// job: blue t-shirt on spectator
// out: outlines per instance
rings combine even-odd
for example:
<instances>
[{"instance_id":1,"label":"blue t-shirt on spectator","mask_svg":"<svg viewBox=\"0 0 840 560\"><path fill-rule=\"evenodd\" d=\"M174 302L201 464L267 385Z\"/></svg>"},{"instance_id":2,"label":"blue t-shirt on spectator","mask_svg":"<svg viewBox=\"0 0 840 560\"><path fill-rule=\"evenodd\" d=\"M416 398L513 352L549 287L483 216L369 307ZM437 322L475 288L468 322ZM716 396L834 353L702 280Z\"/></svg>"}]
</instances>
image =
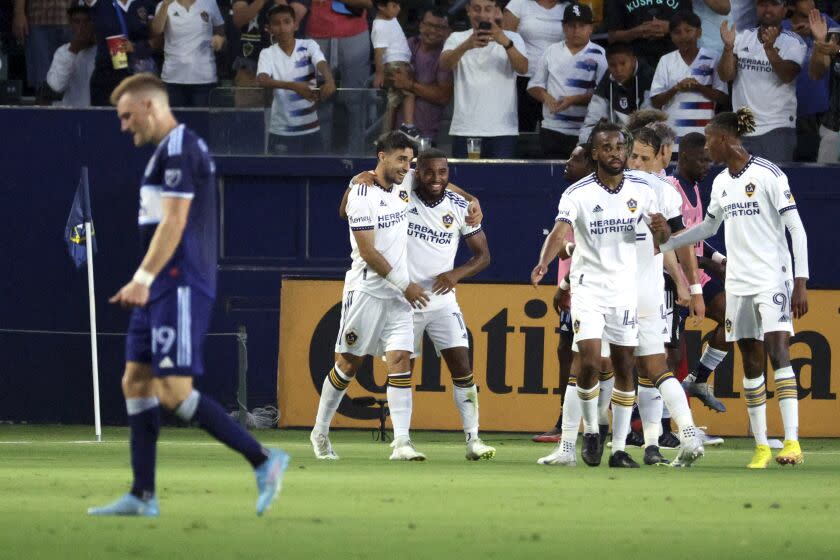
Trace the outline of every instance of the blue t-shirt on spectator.
<instances>
[{"instance_id":1,"label":"blue t-shirt on spectator","mask_svg":"<svg viewBox=\"0 0 840 560\"><path fill-rule=\"evenodd\" d=\"M807 46L807 54L800 73L797 78L796 88L797 102L797 116L799 117L823 113L828 109L829 101L829 75L828 71L821 80L813 80L809 77L808 68L813 51L814 39L809 36L803 38ZM821 13L829 28L840 27L840 25L826 14ZM785 19L782 23L782 29L792 31L792 25L790 19Z\"/></svg>"}]
</instances>

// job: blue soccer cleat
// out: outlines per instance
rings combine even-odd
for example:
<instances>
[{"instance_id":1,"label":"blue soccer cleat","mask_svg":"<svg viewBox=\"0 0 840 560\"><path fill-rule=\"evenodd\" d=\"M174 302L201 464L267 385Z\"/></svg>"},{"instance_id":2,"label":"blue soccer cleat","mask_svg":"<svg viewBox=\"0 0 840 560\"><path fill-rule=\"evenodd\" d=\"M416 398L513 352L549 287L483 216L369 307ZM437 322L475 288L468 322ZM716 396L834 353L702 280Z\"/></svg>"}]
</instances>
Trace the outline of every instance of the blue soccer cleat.
<instances>
[{"instance_id":1,"label":"blue soccer cleat","mask_svg":"<svg viewBox=\"0 0 840 560\"><path fill-rule=\"evenodd\" d=\"M288 466L290 458L283 450L271 450L268 459L255 470L258 492L258 496L256 504L257 515L260 516L265 512L281 490L283 476Z\"/></svg>"},{"instance_id":2,"label":"blue soccer cleat","mask_svg":"<svg viewBox=\"0 0 840 560\"><path fill-rule=\"evenodd\" d=\"M129 493L118 499L114 502L105 506L99 507L93 507L88 509L88 514L95 516L133 516L158 517L160 514L157 498L153 496L147 501L142 500Z\"/></svg>"}]
</instances>

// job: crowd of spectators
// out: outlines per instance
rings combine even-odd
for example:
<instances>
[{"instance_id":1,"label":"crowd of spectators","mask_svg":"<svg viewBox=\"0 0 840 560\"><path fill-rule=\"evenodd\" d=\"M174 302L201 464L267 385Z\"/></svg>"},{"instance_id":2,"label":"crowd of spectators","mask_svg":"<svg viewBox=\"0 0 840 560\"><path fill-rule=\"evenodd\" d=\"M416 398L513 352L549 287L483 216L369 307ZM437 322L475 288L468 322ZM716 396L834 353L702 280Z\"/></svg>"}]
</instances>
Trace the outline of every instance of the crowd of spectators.
<instances>
[{"instance_id":1,"label":"crowd of spectators","mask_svg":"<svg viewBox=\"0 0 840 560\"><path fill-rule=\"evenodd\" d=\"M350 130L363 128L361 109L348 102L340 115L324 104L338 90L383 89L382 130L401 129L408 135L434 143L444 138L457 158L479 149L482 158L507 158L522 154L523 138L541 157L566 159L600 118L623 123L634 110L653 107L665 111L679 136L701 130L717 111L748 105L756 115L757 131L744 139L749 150L775 161L839 162L840 156L840 27L836 20L840 6L808 0L508 0L462 0L440 5L431 0L214 0L72 0L13 0L11 13L0 11L1 50L9 57L17 51L25 55L25 81L40 102L70 107L106 106L111 91L125 76L142 71L160 74L176 107L208 107L212 90L222 84L244 88L236 104L257 106L270 97L269 149L274 153L309 153L324 150L320 125L335 119L347 121Z\"/></svg>"}]
</instances>

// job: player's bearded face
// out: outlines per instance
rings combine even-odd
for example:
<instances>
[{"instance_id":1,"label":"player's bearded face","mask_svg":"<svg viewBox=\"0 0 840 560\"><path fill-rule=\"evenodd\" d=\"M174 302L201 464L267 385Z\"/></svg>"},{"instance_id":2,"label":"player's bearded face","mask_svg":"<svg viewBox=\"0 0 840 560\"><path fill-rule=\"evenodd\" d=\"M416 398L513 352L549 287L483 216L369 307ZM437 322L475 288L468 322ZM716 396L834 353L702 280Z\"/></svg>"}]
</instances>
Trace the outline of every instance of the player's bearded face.
<instances>
[{"instance_id":1,"label":"player's bearded face","mask_svg":"<svg viewBox=\"0 0 840 560\"><path fill-rule=\"evenodd\" d=\"M448 164L446 159L442 158L426 160L418 168L419 186L422 191L432 197L439 197L443 192L449 182L448 177Z\"/></svg>"},{"instance_id":2,"label":"player's bearded face","mask_svg":"<svg viewBox=\"0 0 840 560\"><path fill-rule=\"evenodd\" d=\"M619 175L623 170L627 160L627 147L625 141L624 135L618 132L610 132L608 133L599 133L595 145L593 152L593 157L598 163L599 169L611 175Z\"/></svg>"},{"instance_id":3,"label":"player's bearded face","mask_svg":"<svg viewBox=\"0 0 840 560\"><path fill-rule=\"evenodd\" d=\"M388 153L379 152L381 160L384 165L384 171L385 179L388 184L397 184L402 183L410 167L410 163L414 156L414 151L410 148L406 148L402 150L395 150Z\"/></svg>"}]
</instances>

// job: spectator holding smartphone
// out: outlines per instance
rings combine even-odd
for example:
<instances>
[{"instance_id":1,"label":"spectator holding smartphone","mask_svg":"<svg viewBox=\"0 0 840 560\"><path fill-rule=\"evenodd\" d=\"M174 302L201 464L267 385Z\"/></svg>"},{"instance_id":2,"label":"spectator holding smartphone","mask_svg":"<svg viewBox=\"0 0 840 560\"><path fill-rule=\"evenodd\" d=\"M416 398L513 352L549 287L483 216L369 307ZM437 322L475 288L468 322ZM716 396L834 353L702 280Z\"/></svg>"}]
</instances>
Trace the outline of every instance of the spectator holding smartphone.
<instances>
[{"instance_id":1,"label":"spectator holding smartphone","mask_svg":"<svg viewBox=\"0 0 840 560\"><path fill-rule=\"evenodd\" d=\"M481 138L482 158L510 158L513 154L518 128L516 82L517 73L524 74L528 71L527 51L523 40L517 33L503 30L496 19L501 19L501 12L494 0L470 0L467 10L472 29L451 34L444 45L440 61L441 68L454 71L454 109L450 132L453 139L453 156L463 158L467 156L467 137Z\"/></svg>"},{"instance_id":2,"label":"spectator holding smartphone","mask_svg":"<svg viewBox=\"0 0 840 560\"><path fill-rule=\"evenodd\" d=\"M317 112L317 103L330 97L335 93L336 88L329 66L317 43L309 39L295 39L295 33L298 28L294 10L286 5L275 5L269 12L269 28L274 44L261 52L257 70L257 82L260 87L274 89L269 130L269 153L281 155L291 154L304 155L315 155L321 152L320 124ZM316 86L316 71L324 77L324 84L319 90Z\"/></svg>"}]
</instances>

